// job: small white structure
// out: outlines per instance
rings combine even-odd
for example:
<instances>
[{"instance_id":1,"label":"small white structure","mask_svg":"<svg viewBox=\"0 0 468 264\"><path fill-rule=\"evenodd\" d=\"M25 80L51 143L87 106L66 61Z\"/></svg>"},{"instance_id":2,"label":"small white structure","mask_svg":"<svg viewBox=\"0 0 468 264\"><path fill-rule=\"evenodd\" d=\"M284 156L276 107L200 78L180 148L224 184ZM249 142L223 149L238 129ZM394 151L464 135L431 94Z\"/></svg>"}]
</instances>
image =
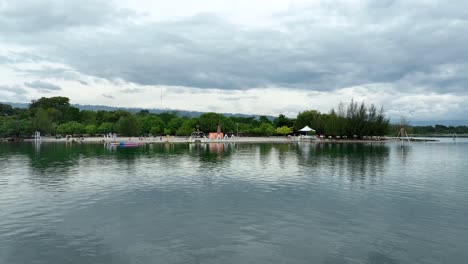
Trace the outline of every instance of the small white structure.
<instances>
[{"instance_id":1,"label":"small white structure","mask_svg":"<svg viewBox=\"0 0 468 264\"><path fill-rule=\"evenodd\" d=\"M303 132L307 132L305 133L312 131L314 132L317 131L307 126L306 126L298 131Z\"/></svg>"},{"instance_id":2,"label":"small white structure","mask_svg":"<svg viewBox=\"0 0 468 264\"><path fill-rule=\"evenodd\" d=\"M314 134L316 130L313 129L307 126L305 126L305 127L299 130L299 132L305 132L306 134L307 135L303 138L310 138L308 135L309 132L314 132Z\"/></svg>"},{"instance_id":3,"label":"small white structure","mask_svg":"<svg viewBox=\"0 0 468 264\"><path fill-rule=\"evenodd\" d=\"M41 133L39 131L35 131L34 138L36 142L40 142L41 140Z\"/></svg>"}]
</instances>

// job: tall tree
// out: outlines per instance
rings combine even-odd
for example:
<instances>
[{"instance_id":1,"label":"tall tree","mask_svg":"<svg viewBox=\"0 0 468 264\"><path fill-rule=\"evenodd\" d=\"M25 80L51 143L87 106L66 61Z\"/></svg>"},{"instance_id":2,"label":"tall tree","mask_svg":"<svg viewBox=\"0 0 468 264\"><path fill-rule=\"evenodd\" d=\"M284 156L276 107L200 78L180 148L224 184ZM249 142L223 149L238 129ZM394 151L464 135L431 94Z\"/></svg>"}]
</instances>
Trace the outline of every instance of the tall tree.
<instances>
[{"instance_id":1,"label":"tall tree","mask_svg":"<svg viewBox=\"0 0 468 264\"><path fill-rule=\"evenodd\" d=\"M280 127L284 126L291 127L293 126L293 124L292 120L286 117L285 115L281 114L276 118L275 118L273 122L275 128L276 127Z\"/></svg>"},{"instance_id":2,"label":"tall tree","mask_svg":"<svg viewBox=\"0 0 468 264\"><path fill-rule=\"evenodd\" d=\"M34 116L31 121L32 121L32 128L36 131L38 131L44 134L46 134L50 133L53 129L53 124L48 114L44 109L40 108L38 108Z\"/></svg>"},{"instance_id":3,"label":"tall tree","mask_svg":"<svg viewBox=\"0 0 468 264\"><path fill-rule=\"evenodd\" d=\"M137 136L140 134L141 130L141 125L138 119L133 115L128 115L130 116L124 116L120 118L116 125L118 132L124 135L129 136Z\"/></svg>"}]
</instances>

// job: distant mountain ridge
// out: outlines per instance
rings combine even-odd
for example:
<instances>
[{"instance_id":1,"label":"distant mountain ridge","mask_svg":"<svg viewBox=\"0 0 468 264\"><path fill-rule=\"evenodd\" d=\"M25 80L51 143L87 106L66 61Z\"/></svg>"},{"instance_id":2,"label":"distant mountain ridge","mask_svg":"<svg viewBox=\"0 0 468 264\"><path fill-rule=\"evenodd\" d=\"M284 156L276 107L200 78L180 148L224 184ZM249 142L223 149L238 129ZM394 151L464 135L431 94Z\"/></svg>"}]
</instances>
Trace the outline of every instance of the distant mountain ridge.
<instances>
[{"instance_id":1,"label":"distant mountain ridge","mask_svg":"<svg viewBox=\"0 0 468 264\"><path fill-rule=\"evenodd\" d=\"M436 121L411 121L408 123L412 126L432 126L436 125L453 126L455 127L460 126L468 126L468 120L438 120Z\"/></svg>"},{"instance_id":2,"label":"distant mountain ridge","mask_svg":"<svg viewBox=\"0 0 468 264\"><path fill-rule=\"evenodd\" d=\"M90 105L72 104L72 106L77 108L81 110L87 110L96 111L101 110L108 111L123 110L131 112L136 113L142 110L147 110L151 113L159 114L164 112L173 111L177 112L179 116L184 117L197 117L206 112L192 111L172 109L161 109L135 108L117 107L101 105ZM220 113L226 116L243 117L253 117L258 118L262 115L258 115L252 114L252 115L236 113ZM4 102L0 102L1 103L10 105L15 108L28 108L30 103L20 103ZM272 120L276 117L266 115L266 117L271 120Z\"/></svg>"}]
</instances>

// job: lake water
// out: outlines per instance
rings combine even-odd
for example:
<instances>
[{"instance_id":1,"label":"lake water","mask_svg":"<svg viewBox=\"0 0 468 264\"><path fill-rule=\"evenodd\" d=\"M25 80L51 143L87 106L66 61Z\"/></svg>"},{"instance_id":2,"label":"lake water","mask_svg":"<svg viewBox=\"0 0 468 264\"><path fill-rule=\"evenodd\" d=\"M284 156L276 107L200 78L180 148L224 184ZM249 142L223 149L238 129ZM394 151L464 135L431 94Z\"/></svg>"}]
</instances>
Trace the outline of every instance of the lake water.
<instances>
[{"instance_id":1,"label":"lake water","mask_svg":"<svg viewBox=\"0 0 468 264\"><path fill-rule=\"evenodd\" d=\"M434 143L414 143L403 145L397 143L295 144L163 144L129 148L110 148L97 144L0 144L0 264L37 263L328 263L468 263L468 141L460 139L455 143L451 140Z\"/></svg>"}]
</instances>

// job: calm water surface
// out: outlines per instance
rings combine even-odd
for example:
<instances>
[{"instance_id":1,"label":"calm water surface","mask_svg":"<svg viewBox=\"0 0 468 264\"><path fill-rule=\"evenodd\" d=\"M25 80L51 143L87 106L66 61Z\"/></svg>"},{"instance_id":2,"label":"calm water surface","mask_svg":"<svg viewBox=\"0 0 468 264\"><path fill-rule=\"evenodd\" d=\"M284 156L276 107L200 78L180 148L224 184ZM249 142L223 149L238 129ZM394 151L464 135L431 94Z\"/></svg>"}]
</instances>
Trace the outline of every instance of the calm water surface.
<instances>
[{"instance_id":1,"label":"calm water surface","mask_svg":"<svg viewBox=\"0 0 468 264\"><path fill-rule=\"evenodd\" d=\"M0 144L0 264L27 263L297 263L468 263L468 141L460 139L455 143L450 140L437 143L414 143L404 146L395 143L377 144L205 144L201 145L173 144L150 145L136 148L108 148L98 144L69 145L65 144Z\"/></svg>"}]
</instances>

